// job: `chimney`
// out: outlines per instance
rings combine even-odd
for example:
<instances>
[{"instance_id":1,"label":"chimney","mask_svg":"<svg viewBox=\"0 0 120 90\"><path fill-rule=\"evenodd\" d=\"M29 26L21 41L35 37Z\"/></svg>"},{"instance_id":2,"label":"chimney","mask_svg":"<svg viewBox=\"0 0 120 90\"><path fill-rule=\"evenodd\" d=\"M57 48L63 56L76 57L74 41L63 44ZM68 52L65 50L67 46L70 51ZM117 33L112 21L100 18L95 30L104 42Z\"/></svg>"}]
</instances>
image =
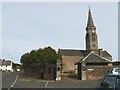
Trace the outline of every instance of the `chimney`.
<instances>
[{"instance_id":1,"label":"chimney","mask_svg":"<svg viewBox=\"0 0 120 90\"><path fill-rule=\"evenodd\" d=\"M103 49L99 49L99 55L102 56L103 54Z\"/></svg>"}]
</instances>

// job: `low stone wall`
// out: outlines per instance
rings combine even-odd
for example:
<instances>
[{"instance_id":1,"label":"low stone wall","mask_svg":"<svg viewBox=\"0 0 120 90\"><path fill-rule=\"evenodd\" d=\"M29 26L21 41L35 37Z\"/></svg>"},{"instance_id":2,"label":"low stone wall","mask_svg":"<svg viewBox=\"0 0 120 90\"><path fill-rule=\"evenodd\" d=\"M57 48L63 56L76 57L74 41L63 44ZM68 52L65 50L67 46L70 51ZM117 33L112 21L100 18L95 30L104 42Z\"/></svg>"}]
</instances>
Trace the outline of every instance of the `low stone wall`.
<instances>
[{"instance_id":1,"label":"low stone wall","mask_svg":"<svg viewBox=\"0 0 120 90\"><path fill-rule=\"evenodd\" d=\"M38 74L38 70L30 69L25 69L24 72L25 77L26 76L33 77L37 77L39 73Z\"/></svg>"}]
</instances>

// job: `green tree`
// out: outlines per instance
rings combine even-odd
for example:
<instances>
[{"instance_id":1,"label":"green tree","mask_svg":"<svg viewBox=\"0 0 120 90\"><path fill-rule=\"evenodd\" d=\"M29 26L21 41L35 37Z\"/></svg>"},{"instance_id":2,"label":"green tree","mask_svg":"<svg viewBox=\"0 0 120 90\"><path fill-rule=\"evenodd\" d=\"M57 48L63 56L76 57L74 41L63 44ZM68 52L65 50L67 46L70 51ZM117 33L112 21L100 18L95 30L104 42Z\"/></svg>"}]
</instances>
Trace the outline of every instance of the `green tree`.
<instances>
[{"instance_id":1,"label":"green tree","mask_svg":"<svg viewBox=\"0 0 120 90\"><path fill-rule=\"evenodd\" d=\"M117 61L113 62L113 65L116 66L120 66L120 61Z\"/></svg>"},{"instance_id":2,"label":"green tree","mask_svg":"<svg viewBox=\"0 0 120 90\"><path fill-rule=\"evenodd\" d=\"M17 68L21 69L21 64L16 63L12 63L12 66L14 70L19 69Z\"/></svg>"},{"instance_id":3,"label":"green tree","mask_svg":"<svg viewBox=\"0 0 120 90\"><path fill-rule=\"evenodd\" d=\"M37 50L33 50L30 52L26 53L22 55L20 60L22 64L22 66L25 70L25 68L29 68L36 69L38 66L38 64L42 64L47 63L52 64L56 64L56 60L58 59L58 55L54 49L49 46L50 47L45 47L44 49L40 48Z\"/></svg>"}]
</instances>

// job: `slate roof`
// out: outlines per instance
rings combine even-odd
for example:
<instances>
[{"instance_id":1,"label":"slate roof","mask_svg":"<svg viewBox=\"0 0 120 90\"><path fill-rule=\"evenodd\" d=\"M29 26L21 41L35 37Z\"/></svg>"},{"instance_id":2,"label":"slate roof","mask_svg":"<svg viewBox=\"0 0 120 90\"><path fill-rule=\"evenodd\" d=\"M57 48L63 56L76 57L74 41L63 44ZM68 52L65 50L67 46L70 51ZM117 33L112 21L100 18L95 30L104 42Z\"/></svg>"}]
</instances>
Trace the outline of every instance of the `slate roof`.
<instances>
[{"instance_id":1,"label":"slate roof","mask_svg":"<svg viewBox=\"0 0 120 90\"><path fill-rule=\"evenodd\" d=\"M86 56L87 54L86 50L78 50L66 49L59 49L59 53L60 52L62 56Z\"/></svg>"},{"instance_id":2,"label":"slate roof","mask_svg":"<svg viewBox=\"0 0 120 90\"><path fill-rule=\"evenodd\" d=\"M6 61L6 65L11 65L12 61Z\"/></svg>"},{"instance_id":3,"label":"slate roof","mask_svg":"<svg viewBox=\"0 0 120 90\"><path fill-rule=\"evenodd\" d=\"M11 65L11 62L13 61L9 60L4 60L0 59L0 65Z\"/></svg>"},{"instance_id":4,"label":"slate roof","mask_svg":"<svg viewBox=\"0 0 120 90\"><path fill-rule=\"evenodd\" d=\"M81 56L85 58L81 58L83 59L77 61L76 64L79 63L81 63L81 61L85 61L87 63L107 63L112 62L104 57L113 57L106 51L102 51L102 56L96 54L92 52L90 53L85 50L80 50L66 49L59 49L58 52L63 56Z\"/></svg>"},{"instance_id":5,"label":"slate roof","mask_svg":"<svg viewBox=\"0 0 120 90\"><path fill-rule=\"evenodd\" d=\"M60 52L62 56L86 56L90 53L85 50L81 50L67 49L59 49L59 53ZM102 56L103 54L103 57L113 57L106 51L101 51L103 52Z\"/></svg>"},{"instance_id":6,"label":"slate roof","mask_svg":"<svg viewBox=\"0 0 120 90\"><path fill-rule=\"evenodd\" d=\"M103 58L104 56L107 57L112 57L107 51L103 51Z\"/></svg>"},{"instance_id":7,"label":"slate roof","mask_svg":"<svg viewBox=\"0 0 120 90\"><path fill-rule=\"evenodd\" d=\"M90 54L89 54L83 59L76 63L80 63L79 62L83 61L87 63L108 63L112 61L109 61L109 60L105 58L95 54L91 52Z\"/></svg>"}]
</instances>

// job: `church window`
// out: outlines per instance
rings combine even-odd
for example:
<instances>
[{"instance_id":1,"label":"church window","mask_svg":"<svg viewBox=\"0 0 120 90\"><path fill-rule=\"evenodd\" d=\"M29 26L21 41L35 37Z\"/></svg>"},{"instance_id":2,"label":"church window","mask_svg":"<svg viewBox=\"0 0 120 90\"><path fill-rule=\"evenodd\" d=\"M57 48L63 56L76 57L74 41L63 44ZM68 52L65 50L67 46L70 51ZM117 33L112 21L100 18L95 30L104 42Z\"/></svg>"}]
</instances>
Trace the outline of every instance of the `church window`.
<instances>
[{"instance_id":1,"label":"church window","mask_svg":"<svg viewBox=\"0 0 120 90\"><path fill-rule=\"evenodd\" d=\"M95 47L95 44L92 46Z\"/></svg>"},{"instance_id":2,"label":"church window","mask_svg":"<svg viewBox=\"0 0 120 90\"><path fill-rule=\"evenodd\" d=\"M92 41L95 41L95 33L92 33Z\"/></svg>"}]
</instances>

